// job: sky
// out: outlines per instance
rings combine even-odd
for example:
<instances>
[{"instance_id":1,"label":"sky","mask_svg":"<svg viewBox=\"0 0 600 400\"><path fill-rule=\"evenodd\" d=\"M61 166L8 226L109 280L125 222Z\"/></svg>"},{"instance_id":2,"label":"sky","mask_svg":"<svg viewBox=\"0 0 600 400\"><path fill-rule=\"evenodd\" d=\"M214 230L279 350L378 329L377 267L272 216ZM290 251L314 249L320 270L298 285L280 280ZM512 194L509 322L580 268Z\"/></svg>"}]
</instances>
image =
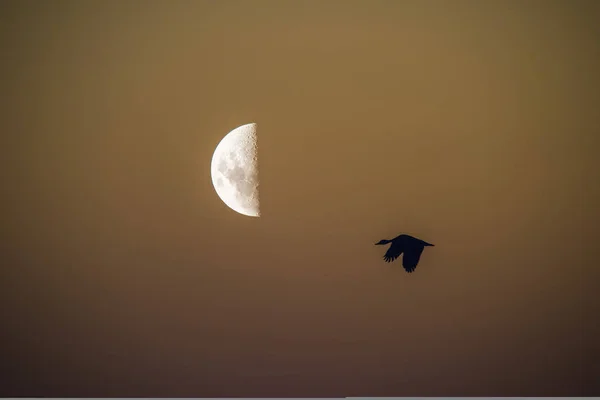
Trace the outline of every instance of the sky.
<instances>
[{"instance_id":1,"label":"sky","mask_svg":"<svg viewBox=\"0 0 600 400\"><path fill-rule=\"evenodd\" d=\"M591 1L368 0L78 1L57 0L52 2L6 1L1 4L2 88L0 149L3 217L0 226L0 396L182 397L427 396L599 395L600 353L600 265L598 256L600 183L600 50L599 3ZM232 129L251 122L257 123L261 218L243 216L228 208L217 196L210 178L210 159L219 141ZM407 233L436 245L425 250L415 273L407 274L398 262L384 263L384 248L373 243Z\"/></svg>"}]
</instances>

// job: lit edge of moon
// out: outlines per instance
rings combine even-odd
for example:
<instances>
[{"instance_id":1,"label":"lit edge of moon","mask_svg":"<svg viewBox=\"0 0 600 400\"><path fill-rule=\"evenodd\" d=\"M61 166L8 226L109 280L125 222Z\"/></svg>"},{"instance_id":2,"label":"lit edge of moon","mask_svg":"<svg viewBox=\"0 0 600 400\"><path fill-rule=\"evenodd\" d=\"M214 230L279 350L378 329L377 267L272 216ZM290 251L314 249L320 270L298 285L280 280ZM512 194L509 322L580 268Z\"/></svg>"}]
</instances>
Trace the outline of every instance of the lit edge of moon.
<instances>
[{"instance_id":1,"label":"lit edge of moon","mask_svg":"<svg viewBox=\"0 0 600 400\"><path fill-rule=\"evenodd\" d=\"M260 217L258 162L257 129L256 123L249 123L234 129L225 136L216 147L211 162L211 176L213 185L218 196L229 208L243 215L254 217Z\"/></svg>"}]
</instances>

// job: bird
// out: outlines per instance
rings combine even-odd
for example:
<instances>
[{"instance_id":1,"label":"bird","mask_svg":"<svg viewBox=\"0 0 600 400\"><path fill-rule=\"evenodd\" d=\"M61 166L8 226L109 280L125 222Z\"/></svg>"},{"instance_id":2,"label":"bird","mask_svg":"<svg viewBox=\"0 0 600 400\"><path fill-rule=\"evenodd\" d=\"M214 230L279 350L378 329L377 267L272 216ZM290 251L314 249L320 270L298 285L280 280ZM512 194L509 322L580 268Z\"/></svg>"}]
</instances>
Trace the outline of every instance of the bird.
<instances>
[{"instance_id":1,"label":"bird","mask_svg":"<svg viewBox=\"0 0 600 400\"><path fill-rule=\"evenodd\" d=\"M434 246L434 245L406 234L402 234L390 240L384 239L374 244L377 245L383 245L391 243L391 245L383 257L386 262L391 262L395 260L403 253L402 265L407 272L411 273L415 270L425 246Z\"/></svg>"}]
</instances>

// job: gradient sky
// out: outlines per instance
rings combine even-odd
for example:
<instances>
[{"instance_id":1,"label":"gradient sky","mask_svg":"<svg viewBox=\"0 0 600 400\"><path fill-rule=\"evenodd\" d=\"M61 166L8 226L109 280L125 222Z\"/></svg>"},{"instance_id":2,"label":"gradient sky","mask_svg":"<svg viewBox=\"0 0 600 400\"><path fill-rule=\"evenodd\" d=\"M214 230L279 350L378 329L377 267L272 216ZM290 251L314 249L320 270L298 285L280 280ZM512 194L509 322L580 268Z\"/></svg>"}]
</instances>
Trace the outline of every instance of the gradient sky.
<instances>
[{"instance_id":1,"label":"gradient sky","mask_svg":"<svg viewBox=\"0 0 600 400\"><path fill-rule=\"evenodd\" d=\"M0 396L205 396L599 395L600 355L598 231L600 195L600 86L599 3L592 1L476 0L262 1L4 1L0 13L2 55L2 198L0 304ZM217 196L210 180L210 161L216 145L231 129L249 122L258 123L262 218L249 218L231 211ZM414 275L381 260L385 250L373 243L405 232L437 245L426 250Z\"/></svg>"}]
</instances>

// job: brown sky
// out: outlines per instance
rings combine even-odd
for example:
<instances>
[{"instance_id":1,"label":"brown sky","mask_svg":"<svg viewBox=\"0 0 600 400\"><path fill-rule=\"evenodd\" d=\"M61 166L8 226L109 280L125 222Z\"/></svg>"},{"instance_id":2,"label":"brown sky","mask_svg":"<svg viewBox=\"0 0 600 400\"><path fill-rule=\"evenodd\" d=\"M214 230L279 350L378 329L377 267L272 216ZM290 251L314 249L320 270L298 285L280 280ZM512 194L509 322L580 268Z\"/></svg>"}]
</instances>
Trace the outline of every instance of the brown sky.
<instances>
[{"instance_id":1,"label":"brown sky","mask_svg":"<svg viewBox=\"0 0 600 400\"><path fill-rule=\"evenodd\" d=\"M2 218L0 297L1 301L0 396L208 396L598 395L600 315L598 244L600 88L599 4L592 1L371 0L367 1L83 1L3 1L0 16L2 56L1 136ZM258 123L262 218L238 215L219 201L210 181L210 160L215 146L229 130L249 122ZM381 258L385 250L372 243L405 232L437 245L426 250L414 275L405 273L398 262L386 265Z\"/></svg>"}]
</instances>

